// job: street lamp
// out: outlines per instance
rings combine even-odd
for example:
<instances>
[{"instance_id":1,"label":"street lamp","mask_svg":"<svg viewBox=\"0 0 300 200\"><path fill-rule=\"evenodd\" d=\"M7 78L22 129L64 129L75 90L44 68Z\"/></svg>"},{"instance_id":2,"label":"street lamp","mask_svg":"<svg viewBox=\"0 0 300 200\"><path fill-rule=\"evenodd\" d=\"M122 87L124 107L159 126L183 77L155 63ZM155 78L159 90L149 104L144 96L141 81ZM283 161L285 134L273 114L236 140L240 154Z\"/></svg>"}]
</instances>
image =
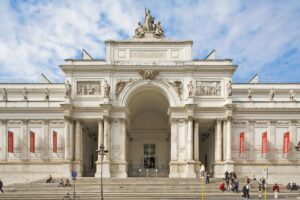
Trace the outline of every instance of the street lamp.
<instances>
[{"instance_id":1,"label":"street lamp","mask_svg":"<svg viewBox=\"0 0 300 200\"><path fill-rule=\"evenodd\" d=\"M104 145L102 144L100 145L98 150L96 150L97 154L100 155L101 163L101 167L100 178L101 182L100 189L100 200L104 200L103 195L103 170L102 171L103 166L103 162L104 154L105 156L108 152L108 150L105 150Z\"/></svg>"}]
</instances>

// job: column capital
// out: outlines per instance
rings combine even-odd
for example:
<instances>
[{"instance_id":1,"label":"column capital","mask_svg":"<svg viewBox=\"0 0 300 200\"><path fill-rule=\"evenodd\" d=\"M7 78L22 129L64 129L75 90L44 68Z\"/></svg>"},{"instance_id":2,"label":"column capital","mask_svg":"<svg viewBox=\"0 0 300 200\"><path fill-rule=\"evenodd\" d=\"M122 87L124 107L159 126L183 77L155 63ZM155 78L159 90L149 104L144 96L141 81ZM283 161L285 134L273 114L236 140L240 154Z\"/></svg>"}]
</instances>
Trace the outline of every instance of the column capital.
<instances>
[{"instance_id":1,"label":"column capital","mask_svg":"<svg viewBox=\"0 0 300 200\"><path fill-rule=\"evenodd\" d=\"M231 116L226 116L227 121L232 121L233 117Z\"/></svg>"},{"instance_id":2,"label":"column capital","mask_svg":"<svg viewBox=\"0 0 300 200\"><path fill-rule=\"evenodd\" d=\"M188 121L193 121L194 117L192 115L188 115L187 118Z\"/></svg>"},{"instance_id":3,"label":"column capital","mask_svg":"<svg viewBox=\"0 0 300 200\"><path fill-rule=\"evenodd\" d=\"M194 122L195 124L199 124L199 119L195 118L194 117Z\"/></svg>"},{"instance_id":4,"label":"column capital","mask_svg":"<svg viewBox=\"0 0 300 200\"><path fill-rule=\"evenodd\" d=\"M98 123L102 123L104 119L103 118L99 118L97 119Z\"/></svg>"},{"instance_id":5,"label":"column capital","mask_svg":"<svg viewBox=\"0 0 300 200\"><path fill-rule=\"evenodd\" d=\"M223 119L222 118L218 118L214 121L216 121L216 123L221 123Z\"/></svg>"},{"instance_id":6,"label":"column capital","mask_svg":"<svg viewBox=\"0 0 300 200\"><path fill-rule=\"evenodd\" d=\"M111 118L107 115L104 115L103 118L104 121L109 121L110 119Z\"/></svg>"}]
</instances>

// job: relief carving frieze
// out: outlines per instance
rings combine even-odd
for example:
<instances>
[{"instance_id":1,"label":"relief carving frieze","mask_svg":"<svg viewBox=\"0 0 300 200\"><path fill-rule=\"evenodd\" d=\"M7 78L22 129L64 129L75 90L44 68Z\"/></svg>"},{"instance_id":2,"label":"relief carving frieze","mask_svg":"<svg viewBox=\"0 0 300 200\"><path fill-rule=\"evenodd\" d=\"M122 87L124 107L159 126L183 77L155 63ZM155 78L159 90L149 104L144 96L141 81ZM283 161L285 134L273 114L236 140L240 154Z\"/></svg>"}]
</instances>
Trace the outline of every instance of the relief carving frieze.
<instances>
[{"instance_id":1,"label":"relief carving frieze","mask_svg":"<svg viewBox=\"0 0 300 200\"><path fill-rule=\"evenodd\" d=\"M39 125L44 124L45 121L43 120L29 120L29 124L35 124Z\"/></svg>"},{"instance_id":2,"label":"relief carving frieze","mask_svg":"<svg viewBox=\"0 0 300 200\"><path fill-rule=\"evenodd\" d=\"M101 95L101 82L99 81L77 81L77 90L76 94L79 95Z\"/></svg>"},{"instance_id":3,"label":"relief carving frieze","mask_svg":"<svg viewBox=\"0 0 300 200\"><path fill-rule=\"evenodd\" d=\"M257 120L256 119L255 124L260 125L266 125L270 122L263 120Z\"/></svg>"},{"instance_id":4,"label":"relief carving frieze","mask_svg":"<svg viewBox=\"0 0 300 200\"><path fill-rule=\"evenodd\" d=\"M196 81L196 96L221 96L221 86L220 81Z\"/></svg>"},{"instance_id":5,"label":"relief carving frieze","mask_svg":"<svg viewBox=\"0 0 300 200\"><path fill-rule=\"evenodd\" d=\"M52 124L59 125L63 125L64 124L64 120L51 120L50 123Z\"/></svg>"}]
</instances>

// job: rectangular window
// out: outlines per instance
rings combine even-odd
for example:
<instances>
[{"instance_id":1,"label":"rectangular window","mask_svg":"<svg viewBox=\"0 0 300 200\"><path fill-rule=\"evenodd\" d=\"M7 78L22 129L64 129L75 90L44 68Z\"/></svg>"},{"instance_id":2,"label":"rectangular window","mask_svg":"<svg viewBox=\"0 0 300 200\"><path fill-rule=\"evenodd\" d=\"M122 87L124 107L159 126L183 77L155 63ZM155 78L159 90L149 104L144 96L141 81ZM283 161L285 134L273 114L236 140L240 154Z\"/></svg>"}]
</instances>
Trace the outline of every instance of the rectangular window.
<instances>
[{"instance_id":1,"label":"rectangular window","mask_svg":"<svg viewBox=\"0 0 300 200\"><path fill-rule=\"evenodd\" d=\"M154 144L144 144L144 168L147 169L151 168L155 168L155 159L156 149L156 145Z\"/></svg>"}]
</instances>

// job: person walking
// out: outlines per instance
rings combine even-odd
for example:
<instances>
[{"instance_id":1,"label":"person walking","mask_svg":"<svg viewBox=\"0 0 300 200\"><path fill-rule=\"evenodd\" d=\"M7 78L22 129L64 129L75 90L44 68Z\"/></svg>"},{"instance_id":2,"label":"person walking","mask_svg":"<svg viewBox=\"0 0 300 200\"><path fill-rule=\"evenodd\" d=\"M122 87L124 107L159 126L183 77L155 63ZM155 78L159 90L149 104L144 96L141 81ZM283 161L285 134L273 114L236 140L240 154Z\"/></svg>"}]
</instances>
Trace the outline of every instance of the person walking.
<instances>
[{"instance_id":1,"label":"person walking","mask_svg":"<svg viewBox=\"0 0 300 200\"><path fill-rule=\"evenodd\" d=\"M258 198L261 199L262 198L262 194L263 190L262 192L263 188L262 181L260 178L259 182L258 191L259 189L258 193L259 191Z\"/></svg>"},{"instance_id":2,"label":"person walking","mask_svg":"<svg viewBox=\"0 0 300 200\"><path fill-rule=\"evenodd\" d=\"M4 192L2 188L3 188L3 183L1 179L0 180L0 190L3 194Z\"/></svg>"},{"instance_id":3,"label":"person walking","mask_svg":"<svg viewBox=\"0 0 300 200\"><path fill-rule=\"evenodd\" d=\"M243 200L247 200L248 198L248 192L247 185L244 185L242 189L242 198Z\"/></svg>"},{"instance_id":4,"label":"person walking","mask_svg":"<svg viewBox=\"0 0 300 200\"><path fill-rule=\"evenodd\" d=\"M279 187L277 183L276 182L273 186L274 199L278 199Z\"/></svg>"}]
</instances>

